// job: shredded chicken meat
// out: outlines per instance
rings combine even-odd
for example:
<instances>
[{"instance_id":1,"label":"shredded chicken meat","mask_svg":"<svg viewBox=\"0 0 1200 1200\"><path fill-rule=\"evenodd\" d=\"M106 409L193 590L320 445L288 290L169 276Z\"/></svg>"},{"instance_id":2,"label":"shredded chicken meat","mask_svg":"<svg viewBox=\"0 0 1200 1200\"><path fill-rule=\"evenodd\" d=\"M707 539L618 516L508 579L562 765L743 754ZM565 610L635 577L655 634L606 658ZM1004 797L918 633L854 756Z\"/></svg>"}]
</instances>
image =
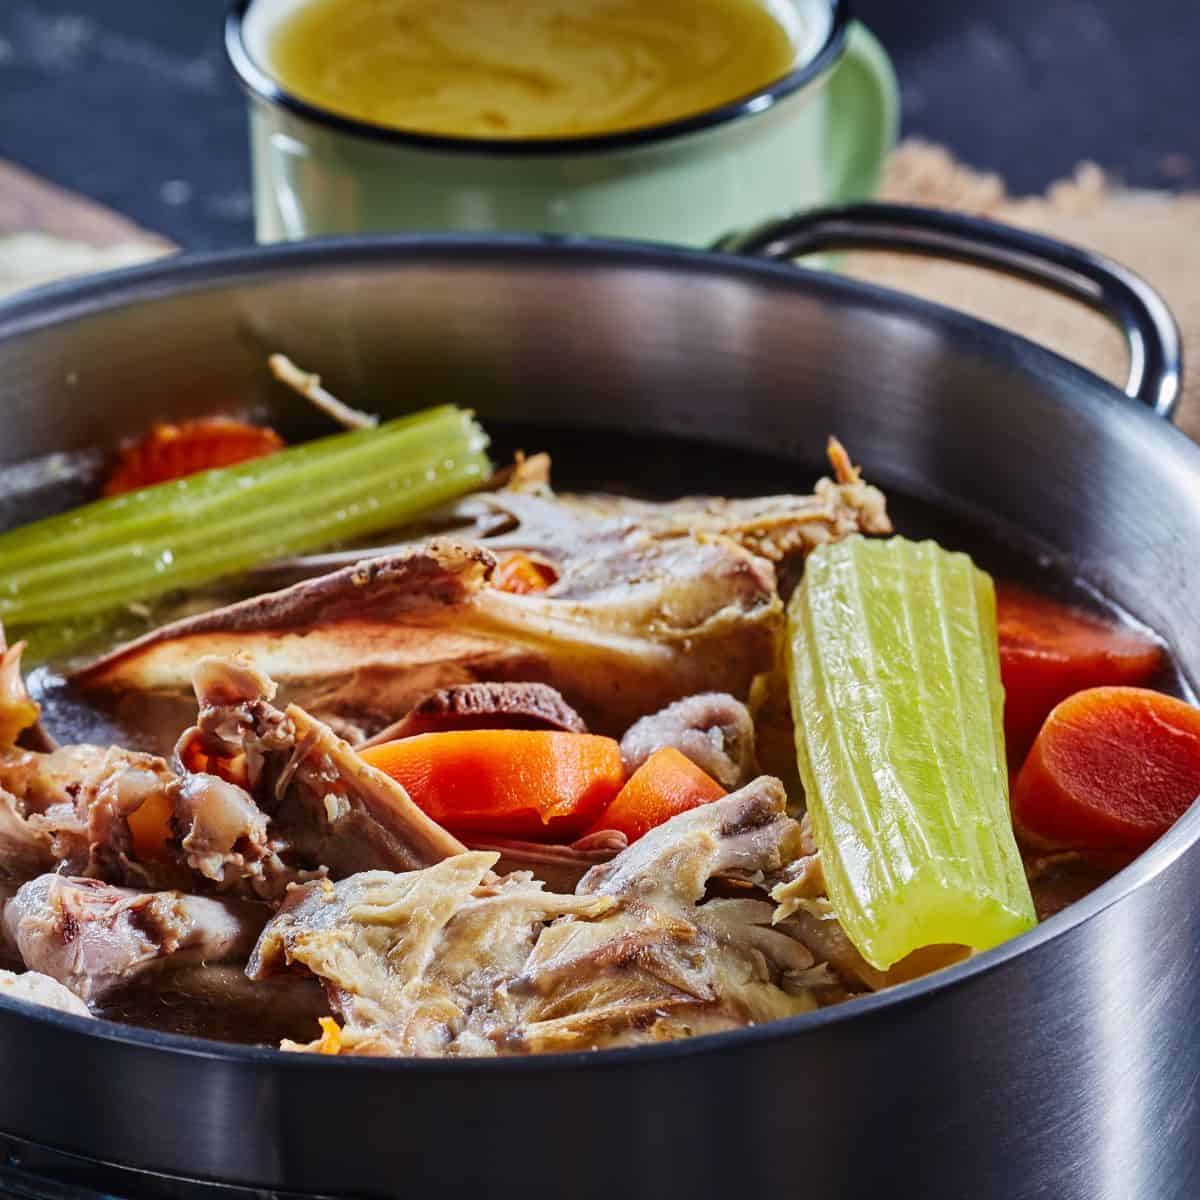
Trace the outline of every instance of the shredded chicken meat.
<instances>
[{"instance_id":1,"label":"shredded chicken meat","mask_svg":"<svg viewBox=\"0 0 1200 1200\"><path fill-rule=\"evenodd\" d=\"M760 884L777 875L798 851L800 828L785 812L783 790L764 776L736 794L676 817L584 877L574 895L551 894L525 872L495 877L496 853L466 852L422 871L399 874L372 871L335 883L323 880L296 888L264 931L247 970L257 979L291 967L308 970L324 981L332 1006L345 1022L340 1041L345 1052L384 1055L488 1055L591 1048L684 1036L804 1012L816 1003L803 979L815 959L788 931L772 928L773 904L753 896L704 899L710 881L720 876Z\"/></svg>"}]
</instances>

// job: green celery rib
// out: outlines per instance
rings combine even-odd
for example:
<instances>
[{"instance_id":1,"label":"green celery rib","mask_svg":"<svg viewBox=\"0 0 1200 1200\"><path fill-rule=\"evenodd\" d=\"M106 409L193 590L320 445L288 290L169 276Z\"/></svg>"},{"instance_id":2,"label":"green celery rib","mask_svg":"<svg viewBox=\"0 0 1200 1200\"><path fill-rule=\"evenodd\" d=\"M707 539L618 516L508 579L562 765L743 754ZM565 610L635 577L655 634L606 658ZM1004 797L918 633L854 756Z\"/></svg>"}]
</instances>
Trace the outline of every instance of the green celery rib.
<instances>
[{"instance_id":1,"label":"green celery rib","mask_svg":"<svg viewBox=\"0 0 1200 1200\"><path fill-rule=\"evenodd\" d=\"M88 565L96 574L89 580L80 580L72 560L61 559L11 572L7 579L16 583L28 604L40 599L69 601L73 592L88 592L100 587L116 587L123 573L144 574L144 560L154 548L168 547L172 560L180 560L194 549L236 538L238 546L249 548L254 541L290 540L286 529L341 520L350 528L349 518L365 506L376 506L386 496L444 486L446 477L455 478L455 469L445 469L445 436L437 448L417 447L420 457L411 457L407 448L400 463L374 455L334 456L332 463L306 464L301 492L286 481L272 480L271 485L248 488L239 483L238 505L208 503L187 513L186 521L165 532L136 535L129 540L112 546L109 538L88 553ZM354 506L344 512L338 505ZM376 484L381 492L367 490Z\"/></svg>"},{"instance_id":2,"label":"green celery rib","mask_svg":"<svg viewBox=\"0 0 1200 1200\"><path fill-rule=\"evenodd\" d=\"M459 436L465 414L447 405L390 423L380 428L335 435L242 464L207 472L95 502L0 535L0 561L7 577L18 570L52 563L81 546L90 553L104 546L121 546L164 529L177 528L181 517L191 519L203 513L212 505L226 505L233 487L254 487L259 496L292 489L301 472L310 469L330 475L365 458L378 459L382 448L377 435L404 440L390 444L394 453L402 444L406 452L417 452L423 445L451 444Z\"/></svg>"},{"instance_id":3,"label":"green celery rib","mask_svg":"<svg viewBox=\"0 0 1200 1200\"><path fill-rule=\"evenodd\" d=\"M946 552L934 543L853 537L814 551L788 607L788 667L799 766L832 904L849 937L868 961L884 970L918 947L948 943L984 950L1035 925L1036 915L1011 826L1002 727L1003 704L992 581L963 554Z\"/></svg>"},{"instance_id":4,"label":"green celery rib","mask_svg":"<svg viewBox=\"0 0 1200 1200\"><path fill-rule=\"evenodd\" d=\"M286 450L270 457L113 498L0 535L0 618L15 627L80 618L223 577L270 558L309 551L336 541L351 540L403 522L478 485L490 472L485 435L469 413L445 406L370 430L340 435Z\"/></svg>"}]
</instances>

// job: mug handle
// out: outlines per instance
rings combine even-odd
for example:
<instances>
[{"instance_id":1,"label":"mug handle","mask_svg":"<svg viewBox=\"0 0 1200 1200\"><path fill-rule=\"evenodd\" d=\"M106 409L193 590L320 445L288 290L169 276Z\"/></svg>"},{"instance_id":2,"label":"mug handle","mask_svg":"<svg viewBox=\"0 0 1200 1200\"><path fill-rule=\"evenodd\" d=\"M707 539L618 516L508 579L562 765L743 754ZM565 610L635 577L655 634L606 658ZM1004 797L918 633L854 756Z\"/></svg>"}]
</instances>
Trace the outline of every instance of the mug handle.
<instances>
[{"instance_id":1,"label":"mug handle","mask_svg":"<svg viewBox=\"0 0 1200 1200\"><path fill-rule=\"evenodd\" d=\"M912 206L885 204L865 204L816 210L775 221L725 245L728 250L786 261L817 252L871 249L945 258L995 270L1042 286L1078 301L1109 319L1123 334L1128 350L1129 370L1124 392L1166 420L1171 419L1181 394L1182 352L1178 327L1166 302L1144 279L1107 257L1010 226L976 217Z\"/></svg>"},{"instance_id":2,"label":"mug handle","mask_svg":"<svg viewBox=\"0 0 1200 1200\"><path fill-rule=\"evenodd\" d=\"M854 21L849 25L844 50L826 85L827 124L825 133L828 193L834 201L862 200L875 194L886 157L896 142L899 128L899 89L894 69L884 48L862 23Z\"/></svg>"}]
</instances>

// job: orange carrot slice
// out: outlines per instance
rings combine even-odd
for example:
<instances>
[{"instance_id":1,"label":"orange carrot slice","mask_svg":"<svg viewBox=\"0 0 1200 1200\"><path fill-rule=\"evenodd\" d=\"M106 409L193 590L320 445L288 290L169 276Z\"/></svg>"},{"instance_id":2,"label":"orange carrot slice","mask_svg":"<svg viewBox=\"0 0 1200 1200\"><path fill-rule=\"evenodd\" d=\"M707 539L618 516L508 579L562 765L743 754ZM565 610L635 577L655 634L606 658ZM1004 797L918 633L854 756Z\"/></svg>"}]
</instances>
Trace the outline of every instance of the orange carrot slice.
<instances>
[{"instance_id":1,"label":"orange carrot slice","mask_svg":"<svg viewBox=\"0 0 1200 1200\"><path fill-rule=\"evenodd\" d=\"M531 594L544 591L556 581L556 576L552 569L545 564L534 560L524 553L513 552L501 558L491 578L492 585L501 590L516 594Z\"/></svg>"},{"instance_id":2,"label":"orange carrot slice","mask_svg":"<svg viewBox=\"0 0 1200 1200\"><path fill-rule=\"evenodd\" d=\"M1078 692L1052 710L1017 778L1012 797L1014 821L1024 841L1040 846L1089 850L1139 852L1167 830L1200 794L1200 711L1178 699L1143 688L1103 687Z\"/></svg>"},{"instance_id":3,"label":"orange carrot slice","mask_svg":"<svg viewBox=\"0 0 1200 1200\"><path fill-rule=\"evenodd\" d=\"M1010 766L1019 767L1051 709L1073 693L1095 686L1147 684L1161 667L1164 652L1158 644L1133 631L1118 627L1089 613L1008 584L997 585L997 617L1002 681L1006 690L1005 733Z\"/></svg>"},{"instance_id":4,"label":"orange carrot slice","mask_svg":"<svg viewBox=\"0 0 1200 1200\"><path fill-rule=\"evenodd\" d=\"M167 843L172 834L170 824L173 814L173 808L169 797L164 791L150 792L145 801L128 816L127 820L131 835L134 854L141 862L160 861L168 855Z\"/></svg>"},{"instance_id":5,"label":"orange carrot slice","mask_svg":"<svg viewBox=\"0 0 1200 1200\"><path fill-rule=\"evenodd\" d=\"M229 466L273 453L285 446L282 438L272 430L228 418L216 417L193 420L178 424L157 424L147 436L121 451L119 458L103 489L104 495L111 496L180 478L214 468Z\"/></svg>"},{"instance_id":6,"label":"orange carrot slice","mask_svg":"<svg viewBox=\"0 0 1200 1200\"><path fill-rule=\"evenodd\" d=\"M403 785L419 808L453 832L498 834L540 842L571 842L581 835L616 795L625 781L618 742L596 735L540 730L471 730L422 734L362 749L361 757Z\"/></svg>"},{"instance_id":7,"label":"orange carrot slice","mask_svg":"<svg viewBox=\"0 0 1200 1200\"><path fill-rule=\"evenodd\" d=\"M341 1028L332 1017L322 1017L318 1019L318 1024L321 1030L321 1035L315 1047L315 1052L324 1055L339 1055L342 1048Z\"/></svg>"},{"instance_id":8,"label":"orange carrot slice","mask_svg":"<svg viewBox=\"0 0 1200 1200\"><path fill-rule=\"evenodd\" d=\"M624 833L630 843L677 814L725 796L725 789L675 747L663 747L652 754L633 774L617 796L597 820L591 832L616 830Z\"/></svg>"}]
</instances>

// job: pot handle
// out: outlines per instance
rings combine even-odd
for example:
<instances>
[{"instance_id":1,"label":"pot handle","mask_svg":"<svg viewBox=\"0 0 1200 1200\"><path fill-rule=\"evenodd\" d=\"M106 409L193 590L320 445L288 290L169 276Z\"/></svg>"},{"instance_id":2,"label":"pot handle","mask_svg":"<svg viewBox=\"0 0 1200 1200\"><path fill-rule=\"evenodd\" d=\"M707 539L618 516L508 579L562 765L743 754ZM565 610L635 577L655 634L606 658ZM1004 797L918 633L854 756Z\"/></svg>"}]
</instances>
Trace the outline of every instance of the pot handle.
<instances>
[{"instance_id":1,"label":"pot handle","mask_svg":"<svg viewBox=\"0 0 1200 1200\"><path fill-rule=\"evenodd\" d=\"M1125 337L1130 361L1125 393L1169 421L1179 400L1182 369L1182 352L1178 327L1163 298L1139 276L1109 258L1045 237L981 218L912 206L868 203L815 210L775 221L724 244L723 248L783 261L822 251L874 249L946 258L993 269L1043 286L1086 304L1115 323Z\"/></svg>"}]
</instances>

